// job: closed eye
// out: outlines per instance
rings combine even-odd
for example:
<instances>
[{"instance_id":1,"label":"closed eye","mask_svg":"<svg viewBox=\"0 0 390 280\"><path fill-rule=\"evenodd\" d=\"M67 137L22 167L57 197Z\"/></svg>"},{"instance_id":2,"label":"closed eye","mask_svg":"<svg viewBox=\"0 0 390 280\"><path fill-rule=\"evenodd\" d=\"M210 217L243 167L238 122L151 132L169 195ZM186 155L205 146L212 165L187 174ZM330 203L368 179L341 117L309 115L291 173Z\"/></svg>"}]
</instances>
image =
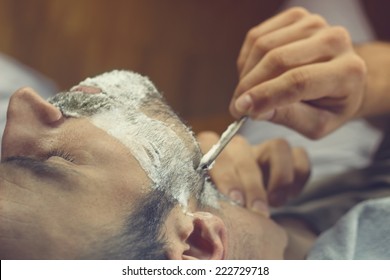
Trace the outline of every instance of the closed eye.
<instances>
[{"instance_id":1,"label":"closed eye","mask_svg":"<svg viewBox=\"0 0 390 280\"><path fill-rule=\"evenodd\" d=\"M54 150L48 153L48 158L53 157L59 157L64 159L70 162L74 162L75 160L75 159L70 153L66 152L63 150Z\"/></svg>"}]
</instances>

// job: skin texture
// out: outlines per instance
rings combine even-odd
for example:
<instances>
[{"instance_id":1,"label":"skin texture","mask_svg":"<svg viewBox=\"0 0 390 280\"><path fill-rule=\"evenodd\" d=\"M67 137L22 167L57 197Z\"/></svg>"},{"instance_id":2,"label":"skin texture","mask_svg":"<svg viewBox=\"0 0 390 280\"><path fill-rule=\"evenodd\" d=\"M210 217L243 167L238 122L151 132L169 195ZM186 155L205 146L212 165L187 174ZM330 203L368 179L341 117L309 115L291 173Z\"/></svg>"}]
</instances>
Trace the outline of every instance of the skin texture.
<instances>
[{"instance_id":1,"label":"skin texture","mask_svg":"<svg viewBox=\"0 0 390 280\"><path fill-rule=\"evenodd\" d=\"M301 8L293 8L283 12L256 26L248 32L237 61L239 77L239 82L234 93L230 106L230 113L237 118L246 114L255 119L265 119L291 128L310 138L317 139L328 134L350 119L358 116L365 97L366 73L366 66L363 60L355 52L347 31L341 27L328 25L324 19Z\"/></svg>"},{"instance_id":2,"label":"skin texture","mask_svg":"<svg viewBox=\"0 0 390 280\"><path fill-rule=\"evenodd\" d=\"M386 42L371 42L362 45L356 46L355 49L358 55L365 61L367 68L367 80L366 91L363 104L359 112L359 117L379 117L388 116L390 109L389 95L388 93L390 89L390 82L388 78L388 71L390 68L390 44Z\"/></svg>"},{"instance_id":3,"label":"skin texture","mask_svg":"<svg viewBox=\"0 0 390 280\"><path fill-rule=\"evenodd\" d=\"M42 99L30 89L22 89L14 94L10 102L7 124L2 143L2 161L0 169L1 183L1 253L9 258L79 258L83 253L80 248L86 248L113 231L118 231L131 204L148 190L149 181L144 172L125 147L113 138L84 119L64 119L57 109ZM30 157L37 161L39 165L46 166L47 171L40 171L41 167L33 168L14 161L4 162L6 158L16 156ZM72 159L65 159L52 152L61 149L70 154Z\"/></svg>"},{"instance_id":4,"label":"skin texture","mask_svg":"<svg viewBox=\"0 0 390 280\"><path fill-rule=\"evenodd\" d=\"M8 112L8 120L2 143L2 161L0 167L0 258L81 258L97 242L120 231L133 203L150 191L150 181L144 171L126 147L114 138L85 119L64 118L58 109L43 100L30 89L23 89L13 94ZM388 84L384 69L388 66L388 44L368 44L358 48L356 55L345 29L330 26L320 17L298 7L279 14L249 31L238 60L240 80L234 95L230 109L233 115L237 117L247 114L254 118L266 119L288 126L312 138L319 138L329 133L354 116L382 115L387 113ZM310 171L307 157L302 149L291 147L282 140L275 140L252 148L238 136L220 157L211 173L213 179L222 192L236 200L239 206L222 200L220 209L199 207L192 197L187 209L176 206L166 220L167 256L177 259L219 258L282 258L286 255L296 257L292 236L269 219L268 203L276 207L300 191ZM219 136L205 133L199 137L202 150L206 151ZM77 90L90 94L99 93L99 89L83 86ZM249 107L239 103L239 97L250 101ZM306 251L299 250L299 255L304 256ZM366 80L366 64L369 74ZM305 239L305 248L310 248Z\"/></svg>"},{"instance_id":5,"label":"skin texture","mask_svg":"<svg viewBox=\"0 0 390 280\"><path fill-rule=\"evenodd\" d=\"M7 123L2 142L2 160L0 166L0 252L2 259L73 259L82 258L89 254L92 248L101 241L120 233L129 214L132 210L131 206L151 190L149 178L127 147L85 118L65 118L58 109L44 100L30 88L24 88L13 94L8 108ZM286 233L264 213L260 214L229 202L221 201L219 210L209 207L200 207L196 198L192 196L185 210L178 204L165 221L164 234L167 240L167 256L176 259L273 258L282 258L287 244ZM88 94L96 94L96 89L84 88ZM194 159L200 159L194 153Z\"/></svg>"},{"instance_id":6,"label":"skin texture","mask_svg":"<svg viewBox=\"0 0 390 280\"><path fill-rule=\"evenodd\" d=\"M280 206L286 203L289 199L298 196L310 175L310 163L308 155L304 149L300 147L291 147L286 140L280 139L273 139L257 145L252 146L241 136L235 136L231 142L221 154L216 161L215 166L211 171L211 175L220 191L229 196L235 201L253 211L267 215L268 214L268 204L274 207ZM203 132L198 135L198 140L203 152L207 151L214 144L218 141L219 137L215 132Z\"/></svg>"}]
</instances>

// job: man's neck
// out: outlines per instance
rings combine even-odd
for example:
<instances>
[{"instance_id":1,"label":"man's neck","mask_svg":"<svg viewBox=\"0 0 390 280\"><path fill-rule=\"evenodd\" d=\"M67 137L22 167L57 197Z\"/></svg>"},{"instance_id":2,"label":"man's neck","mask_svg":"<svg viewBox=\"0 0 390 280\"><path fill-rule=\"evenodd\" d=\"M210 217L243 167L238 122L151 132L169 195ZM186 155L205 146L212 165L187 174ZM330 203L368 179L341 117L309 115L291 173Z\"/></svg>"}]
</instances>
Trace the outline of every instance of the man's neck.
<instances>
[{"instance_id":1,"label":"man's neck","mask_svg":"<svg viewBox=\"0 0 390 280\"><path fill-rule=\"evenodd\" d=\"M276 222L285 229L288 237L288 244L285 251L285 259L305 259L308 253L312 247L317 237L317 236L304 221L292 218L279 218Z\"/></svg>"}]
</instances>

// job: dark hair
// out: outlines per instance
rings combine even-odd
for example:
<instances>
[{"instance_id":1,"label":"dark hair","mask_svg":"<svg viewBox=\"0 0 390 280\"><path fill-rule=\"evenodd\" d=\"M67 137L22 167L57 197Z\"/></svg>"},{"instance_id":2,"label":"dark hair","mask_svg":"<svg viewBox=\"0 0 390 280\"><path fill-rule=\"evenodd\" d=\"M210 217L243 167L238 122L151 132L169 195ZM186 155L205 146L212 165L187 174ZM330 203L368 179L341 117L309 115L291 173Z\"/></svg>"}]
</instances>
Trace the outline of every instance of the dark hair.
<instances>
[{"instance_id":1,"label":"dark hair","mask_svg":"<svg viewBox=\"0 0 390 280\"><path fill-rule=\"evenodd\" d=\"M175 202L161 190L153 190L132 207L133 210L127 221L123 232L118 235L107 240L101 243L101 246L96 246L100 249L95 248L92 258L95 259L134 259L138 260L143 259L147 260L156 259L167 259L165 247L166 241L162 228L167 216L174 206Z\"/></svg>"}]
</instances>

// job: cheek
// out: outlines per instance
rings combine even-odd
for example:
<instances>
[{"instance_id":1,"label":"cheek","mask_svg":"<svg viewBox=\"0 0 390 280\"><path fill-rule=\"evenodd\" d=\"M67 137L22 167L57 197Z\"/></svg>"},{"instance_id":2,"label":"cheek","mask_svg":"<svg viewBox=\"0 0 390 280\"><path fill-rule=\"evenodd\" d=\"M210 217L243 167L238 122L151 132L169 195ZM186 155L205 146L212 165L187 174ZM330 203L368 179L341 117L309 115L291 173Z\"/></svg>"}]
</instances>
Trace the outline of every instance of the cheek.
<instances>
[{"instance_id":1,"label":"cheek","mask_svg":"<svg viewBox=\"0 0 390 280\"><path fill-rule=\"evenodd\" d=\"M257 259L283 259L284 255L284 251L287 245L287 236L283 228L278 225L271 219L260 216L256 214L252 214L250 219L248 221L248 228L251 235L252 243L257 250L254 251ZM247 248L253 251L253 248L251 245L252 248Z\"/></svg>"},{"instance_id":2,"label":"cheek","mask_svg":"<svg viewBox=\"0 0 390 280\"><path fill-rule=\"evenodd\" d=\"M111 196L100 191L92 192L84 192L84 189L68 196L64 194L62 199L57 200L47 204L42 211L43 214L51 214L45 216L41 215L41 227L46 234L48 240L49 240L54 251L58 252L62 252L67 255L73 252L77 252L82 248L89 248L94 246L90 244L99 244L100 241L110 237L122 227L126 216L126 211L123 205L118 204L116 200Z\"/></svg>"},{"instance_id":3,"label":"cheek","mask_svg":"<svg viewBox=\"0 0 390 280\"><path fill-rule=\"evenodd\" d=\"M121 222L127 218L134 204L151 191L150 182L146 177L139 174L130 167L122 164L115 166L107 166L107 168L102 168L98 174L93 167L86 167L89 176L93 176L95 184L90 184L84 187L86 190L81 192L85 194L80 196L78 204L82 204L86 216L92 216L101 222L108 224L110 223L119 226ZM121 161L119 158L117 162Z\"/></svg>"},{"instance_id":4,"label":"cheek","mask_svg":"<svg viewBox=\"0 0 390 280\"><path fill-rule=\"evenodd\" d=\"M19 204L2 202L0 208L6 219L0 221L0 235L4 237L9 236L7 243L0 246L4 248L8 258L17 258L21 256L25 259L33 258L72 258L74 253L87 242L90 242L92 234L87 234L86 230L90 228L88 223L80 217L80 208L75 206L67 194L58 192L54 194L47 191L42 195L43 191L38 195L32 192L28 193L28 198L25 196L12 197L15 201L19 201L23 204ZM12 252L6 252L7 247L14 248Z\"/></svg>"}]
</instances>

